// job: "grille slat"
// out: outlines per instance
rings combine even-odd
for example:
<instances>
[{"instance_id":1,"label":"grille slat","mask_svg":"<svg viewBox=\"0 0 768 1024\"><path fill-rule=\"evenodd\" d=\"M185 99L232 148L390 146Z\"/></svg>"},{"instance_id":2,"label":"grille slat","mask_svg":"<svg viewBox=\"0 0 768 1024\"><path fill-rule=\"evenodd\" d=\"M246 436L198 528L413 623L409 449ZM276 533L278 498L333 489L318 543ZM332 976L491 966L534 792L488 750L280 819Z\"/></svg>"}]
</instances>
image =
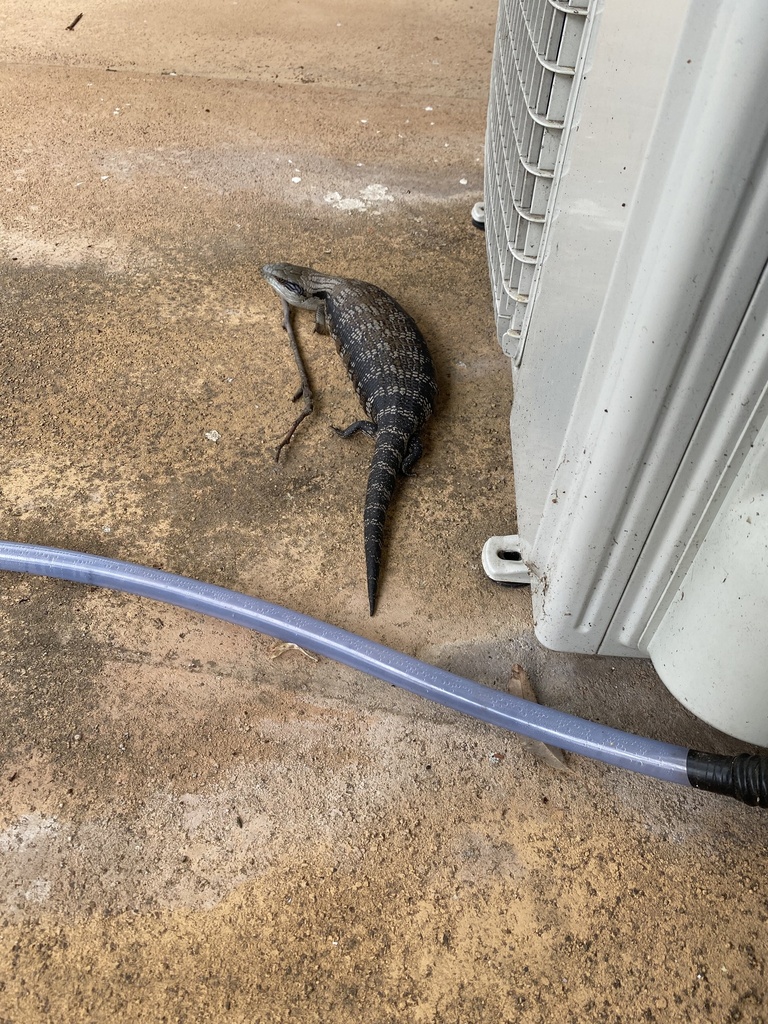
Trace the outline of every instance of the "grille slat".
<instances>
[{"instance_id":1,"label":"grille slat","mask_svg":"<svg viewBox=\"0 0 768 1024\"><path fill-rule=\"evenodd\" d=\"M506 336L507 348L525 335L532 305L529 300L537 266L542 258L542 245L563 129L584 29L589 0L500 0L495 44L487 126L485 187L487 243L499 338Z\"/></svg>"}]
</instances>

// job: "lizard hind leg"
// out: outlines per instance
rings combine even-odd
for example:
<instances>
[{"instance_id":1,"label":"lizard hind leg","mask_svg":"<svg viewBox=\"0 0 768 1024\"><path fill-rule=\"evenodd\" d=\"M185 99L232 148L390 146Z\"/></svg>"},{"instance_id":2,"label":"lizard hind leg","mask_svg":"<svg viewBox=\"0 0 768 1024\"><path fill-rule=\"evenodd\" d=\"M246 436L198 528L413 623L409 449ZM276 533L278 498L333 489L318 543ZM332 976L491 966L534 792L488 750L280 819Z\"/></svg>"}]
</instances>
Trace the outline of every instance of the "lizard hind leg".
<instances>
[{"instance_id":1,"label":"lizard hind leg","mask_svg":"<svg viewBox=\"0 0 768 1024\"><path fill-rule=\"evenodd\" d=\"M411 475L410 471L421 456L423 452L422 444L417 436L410 439L402 465L401 470L402 474L406 476Z\"/></svg>"},{"instance_id":2,"label":"lizard hind leg","mask_svg":"<svg viewBox=\"0 0 768 1024\"><path fill-rule=\"evenodd\" d=\"M376 425L370 421L365 420L361 420L353 423L346 428L340 428L333 426L332 428L336 434L345 439L351 437L357 433L362 432L371 437L375 437L377 430Z\"/></svg>"}]
</instances>

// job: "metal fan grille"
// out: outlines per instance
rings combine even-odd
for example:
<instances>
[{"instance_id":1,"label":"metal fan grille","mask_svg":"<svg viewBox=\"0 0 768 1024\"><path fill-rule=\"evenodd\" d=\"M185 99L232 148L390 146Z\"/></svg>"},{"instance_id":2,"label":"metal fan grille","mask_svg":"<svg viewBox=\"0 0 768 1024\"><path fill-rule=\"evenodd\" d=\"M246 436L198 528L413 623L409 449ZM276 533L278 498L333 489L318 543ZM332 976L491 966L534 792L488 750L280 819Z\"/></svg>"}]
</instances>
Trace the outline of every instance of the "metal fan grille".
<instances>
[{"instance_id":1,"label":"metal fan grille","mask_svg":"<svg viewBox=\"0 0 768 1024\"><path fill-rule=\"evenodd\" d=\"M542 257L542 237L551 209L550 198L585 23L589 0L501 0L497 25L487 124L485 176L485 220L489 261L499 340L507 353L513 356L520 350L530 316L537 267Z\"/></svg>"}]
</instances>

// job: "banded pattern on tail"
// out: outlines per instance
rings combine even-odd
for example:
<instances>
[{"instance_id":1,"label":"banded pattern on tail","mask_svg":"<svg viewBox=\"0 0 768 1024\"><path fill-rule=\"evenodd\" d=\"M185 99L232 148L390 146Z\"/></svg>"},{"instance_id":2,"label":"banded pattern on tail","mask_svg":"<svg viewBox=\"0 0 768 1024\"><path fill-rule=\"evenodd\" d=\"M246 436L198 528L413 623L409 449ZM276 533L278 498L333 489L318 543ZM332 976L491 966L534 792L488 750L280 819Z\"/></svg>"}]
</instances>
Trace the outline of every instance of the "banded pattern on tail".
<instances>
[{"instance_id":1,"label":"banded pattern on tail","mask_svg":"<svg viewBox=\"0 0 768 1024\"><path fill-rule=\"evenodd\" d=\"M409 439L406 431L390 428L379 430L376 435L375 446L368 477L364 514L364 543L370 615L374 615L382 555L385 524L389 505L404 461Z\"/></svg>"}]
</instances>

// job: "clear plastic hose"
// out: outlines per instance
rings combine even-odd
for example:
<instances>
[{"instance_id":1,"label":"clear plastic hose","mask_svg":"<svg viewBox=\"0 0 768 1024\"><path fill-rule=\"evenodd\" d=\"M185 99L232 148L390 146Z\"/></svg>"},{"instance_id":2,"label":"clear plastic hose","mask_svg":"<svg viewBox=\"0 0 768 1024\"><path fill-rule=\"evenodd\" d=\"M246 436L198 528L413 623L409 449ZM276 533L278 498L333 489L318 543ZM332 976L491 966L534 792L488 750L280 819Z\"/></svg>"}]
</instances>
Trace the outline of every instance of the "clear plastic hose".
<instances>
[{"instance_id":1,"label":"clear plastic hose","mask_svg":"<svg viewBox=\"0 0 768 1024\"><path fill-rule=\"evenodd\" d=\"M494 725L603 762L666 781L690 785L686 767L688 751L682 747L639 737L510 695L440 669L342 629L257 598L167 572L117 560L62 549L0 541L0 569L58 578L143 596L218 618L287 641L352 667L435 702Z\"/></svg>"}]
</instances>

